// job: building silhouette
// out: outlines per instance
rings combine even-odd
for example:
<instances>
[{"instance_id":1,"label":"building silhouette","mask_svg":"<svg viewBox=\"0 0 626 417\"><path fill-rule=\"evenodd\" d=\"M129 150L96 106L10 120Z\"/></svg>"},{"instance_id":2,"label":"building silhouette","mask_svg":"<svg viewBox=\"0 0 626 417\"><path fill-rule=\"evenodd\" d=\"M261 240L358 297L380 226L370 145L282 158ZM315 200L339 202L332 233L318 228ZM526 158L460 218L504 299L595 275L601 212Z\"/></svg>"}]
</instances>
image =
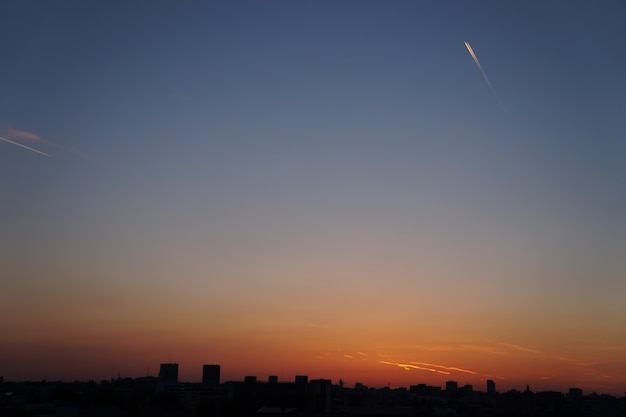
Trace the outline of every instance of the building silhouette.
<instances>
[{"instance_id":1,"label":"building silhouette","mask_svg":"<svg viewBox=\"0 0 626 417\"><path fill-rule=\"evenodd\" d=\"M567 398L570 399L579 399L583 397L583 393L582 389L578 388L569 388L569 390L567 394ZM626 394L625 392L625 396L626 398Z\"/></svg>"},{"instance_id":2,"label":"building silhouette","mask_svg":"<svg viewBox=\"0 0 626 417\"><path fill-rule=\"evenodd\" d=\"M220 381L220 365L205 364L207 365L203 365L202 376L202 384L207 385L211 385L215 386L219 385Z\"/></svg>"},{"instance_id":3,"label":"building silhouette","mask_svg":"<svg viewBox=\"0 0 626 417\"><path fill-rule=\"evenodd\" d=\"M446 392L451 393L453 393L457 391L458 389L458 383L455 381L446 381L445 386Z\"/></svg>"},{"instance_id":4,"label":"building silhouette","mask_svg":"<svg viewBox=\"0 0 626 417\"><path fill-rule=\"evenodd\" d=\"M178 363L164 363L160 365L159 379L161 383L178 383Z\"/></svg>"},{"instance_id":5,"label":"building silhouette","mask_svg":"<svg viewBox=\"0 0 626 417\"><path fill-rule=\"evenodd\" d=\"M490 394L496 394L495 383L493 380L487 380L486 383L487 389L487 393Z\"/></svg>"}]
</instances>

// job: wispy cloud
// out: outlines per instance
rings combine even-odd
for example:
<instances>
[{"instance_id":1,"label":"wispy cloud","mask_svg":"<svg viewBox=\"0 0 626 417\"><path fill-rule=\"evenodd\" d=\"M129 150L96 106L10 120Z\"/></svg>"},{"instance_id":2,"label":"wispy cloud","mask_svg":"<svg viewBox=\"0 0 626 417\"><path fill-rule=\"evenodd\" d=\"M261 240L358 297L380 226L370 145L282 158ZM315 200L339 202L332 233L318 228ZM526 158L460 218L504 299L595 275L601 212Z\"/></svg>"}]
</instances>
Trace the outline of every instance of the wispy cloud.
<instances>
[{"instance_id":1,"label":"wispy cloud","mask_svg":"<svg viewBox=\"0 0 626 417\"><path fill-rule=\"evenodd\" d=\"M591 361L587 361L576 359L563 357L559 357L559 360L565 362L570 363L581 366L592 366L597 364L600 362Z\"/></svg>"},{"instance_id":2,"label":"wispy cloud","mask_svg":"<svg viewBox=\"0 0 626 417\"><path fill-rule=\"evenodd\" d=\"M482 75L484 79L494 95L500 105L505 112L506 110L504 106L489 79L485 71L479 61L472 47L466 40L464 43L468 51Z\"/></svg>"},{"instance_id":3,"label":"wispy cloud","mask_svg":"<svg viewBox=\"0 0 626 417\"><path fill-rule=\"evenodd\" d=\"M414 349L425 351L432 351L437 352L450 351L459 350L459 346L452 344L420 344L416 345L411 345L407 348Z\"/></svg>"},{"instance_id":4,"label":"wispy cloud","mask_svg":"<svg viewBox=\"0 0 626 417\"><path fill-rule=\"evenodd\" d=\"M427 363L417 362L410 362L411 364L422 365L424 366L438 368L452 371L456 371L466 373L473 374L477 374L477 372L456 367L450 367L446 366Z\"/></svg>"},{"instance_id":5,"label":"wispy cloud","mask_svg":"<svg viewBox=\"0 0 626 417\"><path fill-rule=\"evenodd\" d=\"M400 362L387 360L385 361L380 360L379 363L389 365L394 365L402 368L406 370L420 370L442 374L449 375L453 372L460 372L475 375L477 374L477 372L470 370L462 368L450 366L428 363L412 361L406 361Z\"/></svg>"},{"instance_id":6,"label":"wispy cloud","mask_svg":"<svg viewBox=\"0 0 626 417\"><path fill-rule=\"evenodd\" d=\"M518 345L510 343L500 342L499 343L500 345L519 351L529 353L537 354L541 354L543 353L539 351L531 348Z\"/></svg>"},{"instance_id":7,"label":"wispy cloud","mask_svg":"<svg viewBox=\"0 0 626 417\"><path fill-rule=\"evenodd\" d=\"M463 344L465 345L460 345L461 348L471 350L475 350L487 353L495 354L500 355L504 355L506 352L494 348L494 347L487 345L469 345Z\"/></svg>"},{"instance_id":8,"label":"wispy cloud","mask_svg":"<svg viewBox=\"0 0 626 417\"><path fill-rule=\"evenodd\" d=\"M544 354L541 351L528 347L506 342L491 342L493 343L476 345L474 344L464 344L459 346L463 349L474 350L491 354L502 355L510 355L516 352L530 353L536 355Z\"/></svg>"},{"instance_id":9,"label":"wispy cloud","mask_svg":"<svg viewBox=\"0 0 626 417\"><path fill-rule=\"evenodd\" d=\"M450 375L450 372L437 369L433 368L425 367L413 364L414 363L404 363L388 361L379 361L379 363L387 365L392 365L400 367L408 371L415 369L415 370L419 370L448 375Z\"/></svg>"},{"instance_id":10,"label":"wispy cloud","mask_svg":"<svg viewBox=\"0 0 626 417\"><path fill-rule=\"evenodd\" d=\"M32 151L39 153L46 156L51 156L51 155L38 149L33 148L32 146L26 145L22 142L35 142L40 145L38 147L43 146L52 147L82 157L90 158L90 155L76 148L58 144L45 139L36 133L29 131L19 129L9 126L5 132L5 136L2 140Z\"/></svg>"},{"instance_id":11,"label":"wispy cloud","mask_svg":"<svg viewBox=\"0 0 626 417\"><path fill-rule=\"evenodd\" d=\"M40 136L35 133L27 131L21 130L11 127L7 128L7 136L18 139L29 140L33 141L46 142Z\"/></svg>"}]
</instances>

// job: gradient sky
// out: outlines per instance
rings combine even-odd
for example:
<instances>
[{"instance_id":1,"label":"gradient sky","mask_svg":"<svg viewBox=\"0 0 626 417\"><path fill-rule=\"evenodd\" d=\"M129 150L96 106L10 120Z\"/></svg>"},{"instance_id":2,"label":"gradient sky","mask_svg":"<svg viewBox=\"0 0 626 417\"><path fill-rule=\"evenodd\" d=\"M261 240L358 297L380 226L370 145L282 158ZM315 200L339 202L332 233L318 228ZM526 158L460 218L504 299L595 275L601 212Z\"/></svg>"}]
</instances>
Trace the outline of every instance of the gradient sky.
<instances>
[{"instance_id":1,"label":"gradient sky","mask_svg":"<svg viewBox=\"0 0 626 417\"><path fill-rule=\"evenodd\" d=\"M157 374L159 362L177 361L182 380L199 381L203 362L222 364L222 380L278 375L284 381L298 374L377 386L455 381L485 390L485 379L495 379L498 388L565 389L572 386L621 395L626 389L626 6L621 1L430 1L261 1L247 2L8 1L0 2L0 374L8 380L92 379ZM463 44L470 43L494 91Z\"/></svg>"}]
</instances>

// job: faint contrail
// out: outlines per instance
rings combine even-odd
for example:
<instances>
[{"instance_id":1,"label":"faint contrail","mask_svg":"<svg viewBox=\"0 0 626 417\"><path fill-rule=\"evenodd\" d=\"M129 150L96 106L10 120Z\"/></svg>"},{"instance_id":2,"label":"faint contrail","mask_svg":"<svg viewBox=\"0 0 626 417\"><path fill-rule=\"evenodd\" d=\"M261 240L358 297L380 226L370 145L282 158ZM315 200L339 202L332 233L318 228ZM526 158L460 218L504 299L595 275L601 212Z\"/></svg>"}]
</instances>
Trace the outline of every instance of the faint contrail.
<instances>
[{"instance_id":1,"label":"faint contrail","mask_svg":"<svg viewBox=\"0 0 626 417\"><path fill-rule=\"evenodd\" d=\"M472 374L477 374L477 373L473 371L455 367L450 367L442 365L430 364L431 363L414 362L410 362L411 364L422 365L432 367L439 368L447 370L451 370Z\"/></svg>"},{"instance_id":2,"label":"faint contrail","mask_svg":"<svg viewBox=\"0 0 626 417\"><path fill-rule=\"evenodd\" d=\"M394 365L403 368L403 369L408 371L413 369L427 371L446 375L450 375L452 373L445 371L443 371L436 369L426 367L422 367L417 365L403 363L387 361L378 361L379 363L389 365Z\"/></svg>"},{"instance_id":3,"label":"faint contrail","mask_svg":"<svg viewBox=\"0 0 626 417\"><path fill-rule=\"evenodd\" d=\"M55 147L82 157L90 157L90 155L78 149L58 144L42 138L37 134L33 132L22 130L17 129L12 127L8 127L6 135L9 138L13 140L27 141L34 142L48 146Z\"/></svg>"},{"instance_id":4,"label":"faint contrail","mask_svg":"<svg viewBox=\"0 0 626 417\"><path fill-rule=\"evenodd\" d=\"M50 155L46 153L33 148L5 138L4 137L0 137L0 140L2 140L4 141L15 145L32 151L45 156L50 157Z\"/></svg>"},{"instance_id":5,"label":"faint contrail","mask_svg":"<svg viewBox=\"0 0 626 417\"><path fill-rule=\"evenodd\" d=\"M541 354L541 352L530 348L518 345L513 344L511 343L499 342L499 344L508 347L519 351L537 354Z\"/></svg>"},{"instance_id":6,"label":"faint contrail","mask_svg":"<svg viewBox=\"0 0 626 417\"><path fill-rule=\"evenodd\" d=\"M493 93L501 107L506 111L506 110L500 99L497 94L487 75L479 61L470 44L466 41L463 41L468 51L489 87Z\"/></svg>"}]
</instances>

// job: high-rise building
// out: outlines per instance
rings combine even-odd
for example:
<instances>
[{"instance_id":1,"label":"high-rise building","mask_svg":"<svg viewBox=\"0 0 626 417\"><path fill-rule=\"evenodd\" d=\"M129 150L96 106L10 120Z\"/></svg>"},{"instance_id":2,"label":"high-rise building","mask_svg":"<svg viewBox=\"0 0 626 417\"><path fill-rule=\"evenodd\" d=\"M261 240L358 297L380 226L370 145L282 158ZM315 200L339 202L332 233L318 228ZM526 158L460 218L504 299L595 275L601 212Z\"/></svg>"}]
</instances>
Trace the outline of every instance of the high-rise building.
<instances>
[{"instance_id":1,"label":"high-rise building","mask_svg":"<svg viewBox=\"0 0 626 417\"><path fill-rule=\"evenodd\" d=\"M456 381L448 381L445 383L446 391L449 393L456 392L458 388L458 385Z\"/></svg>"},{"instance_id":2,"label":"high-rise building","mask_svg":"<svg viewBox=\"0 0 626 417\"><path fill-rule=\"evenodd\" d=\"M159 380L164 383L178 383L178 363L165 363L160 365Z\"/></svg>"},{"instance_id":3,"label":"high-rise building","mask_svg":"<svg viewBox=\"0 0 626 417\"><path fill-rule=\"evenodd\" d=\"M203 365L202 376L202 383L205 385L212 385L216 386L220 384L220 365L205 364L207 365Z\"/></svg>"},{"instance_id":4,"label":"high-rise building","mask_svg":"<svg viewBox=\"0 0 626 417\"><path fill-rule=\"evenodd\" d=\"M274 375L270 375L272 376L269 376L268 381L270 383L275 384L273 383L278 383L278 376Z\"/></svg>"},{"instance_id":5,"label":"high-rise building","mask_svg":"<svg viewBox=\"0 0 626 417\"><path fill-rule=\"evenodd\" d=\"M486 381L487 387L487 393L490 394L496 394L495 383L493 380L488 380Z\"/></svg>"},{"instance_id":6,"label":"high-rise building","mask_svg":"<svg viewBox=\"0 0 626 417\"><path fill-rule=\"evenodd\" d=\"M308 376L304 375L296 375L295 378L295 383L300 383L307 384L308 382Z\"/></svg>"},{"instance_id":7,"label":"high-rise building","mask_svg":"<svg viewBox=\"0 0 626 417\"><path fill-rule=\"evenodd\" d=\"M572 399L579 399L583 397L583 393L582 389L578 388L569 388L568 395L567 393L567 398L571 400Z\"/></svg>"}]
</instances>

